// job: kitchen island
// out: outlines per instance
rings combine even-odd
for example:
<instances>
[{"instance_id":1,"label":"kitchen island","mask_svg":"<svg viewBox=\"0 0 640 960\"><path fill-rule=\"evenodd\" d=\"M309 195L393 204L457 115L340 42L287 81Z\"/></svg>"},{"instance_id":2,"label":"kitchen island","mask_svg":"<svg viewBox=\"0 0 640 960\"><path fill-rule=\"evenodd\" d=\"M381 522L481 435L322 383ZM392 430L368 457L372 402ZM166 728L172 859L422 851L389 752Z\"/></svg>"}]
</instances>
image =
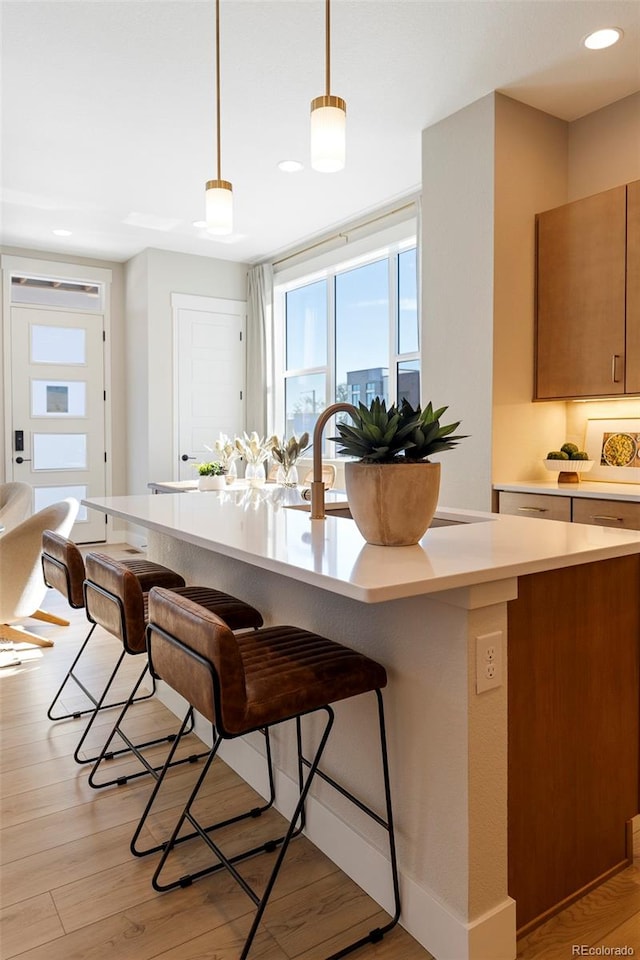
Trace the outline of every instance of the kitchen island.
<instances>
[{"instance_id":1,"label":"kitchen island","mask_svg":"<svg viewBox=\"0 0 640 960\"><path fill-rule=\"evenodd\" d=\"M268 623L290 623L315 630L383 662L389 676L386 698L403 905L402 924L439 960L514 960L516 930L532 918L515 918L521 880L532 871L518 846L528 799L537 789L536 775L527 752L539 750L536 739L575 670L576 649L588 676L593 677L593 657L602 659L602 642L610 650L605 673L610 692L593 683L583 690L589 710L596 704L604 718L611 695L620 706L608 732L609 740L628 745L622 764L629 772L612 783L607 759L597 742L587 765L597 779L603 759L602 780L617 797L602 833L621 833L622 844L581 888L625 864L625 824L637 814L638 666L640 532L440 508L438 522L415 547L387 548L367 545L352 522L330 513L325 521L311 521L289 490L266 488L193 495L136 496L86 500L86 505L147 529L149 557L180 571L189 581L220 587L258 606ZM307 830L311 839L383 906L391 904L376 828L320 783L309 804ZM380 791L368 758L375 755L375 704L361 700L338 705L338 726L325 766L372 806L380 808ZM573 621L571 636L579 641L564 652L554 647L554 616L565 592L588 590L592 605L604 596L611 600L597 625ZM285 729L276 741L278 806L287 811L294 795L293 743ZM263 789L258 741L230 743L224 758L258 789ZM567 701L573 713L562 728L563 748L573 757L580 696L573 691ZM483 650L492 647L497 685L477 693L487 679ZM534 719L536 737L527 736L531 715L520 709L523 703L537 703L537 690L546 691ZM569 801L555 796L548 776L543 785L549 814ZM545 652L527 634L533 621L552 645ZM541 875L535 872L534 890L522 894L538 913ZM507 666L514 667L518 686L507 696ZM578 775L582 797L590 792L589 769ZM539 606L549 617L549 630L540 628ZM593 844L599 825L583 824ZM569 616L575 617L581 598L572 597ZM529 665L527 659L533 647L542 664ZM551 587L561 577L559 596Z\"/></svg>"}]
</instances>

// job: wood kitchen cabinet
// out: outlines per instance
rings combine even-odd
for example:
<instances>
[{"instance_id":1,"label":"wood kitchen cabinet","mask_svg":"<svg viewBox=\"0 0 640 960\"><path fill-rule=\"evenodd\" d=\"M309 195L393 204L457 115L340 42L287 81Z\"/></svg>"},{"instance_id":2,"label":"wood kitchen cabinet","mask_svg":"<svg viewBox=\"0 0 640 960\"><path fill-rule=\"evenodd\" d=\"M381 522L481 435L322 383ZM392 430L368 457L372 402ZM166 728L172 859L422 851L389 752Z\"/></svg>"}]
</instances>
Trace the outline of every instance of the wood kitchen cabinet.
<instances>
[{"instance_id":1,"label":"wood kitchen cabinet","mask_svg":"<svg viewBox=\"0 0 640 960\"><path fill-rule=\"evenodd\" d=\"M621 186L540 214L536 218L537 263L536 282L535 400L604 397L640 393L640 181Z\"/></svg>"},{"instance_id":2,"label":"wood kitchen cabinet","mask_svg":"<svg viewBox=\"0 0 640 960\"><path fill-rule=\"evenodd\" d=\"M627 501L592 497L579 497L579 484L576 491L569 495L506 491L498 490L498 513L578 523L583 523L621 529L633 529L640 530L640 502Z\"/></svg>"}]
</instances>

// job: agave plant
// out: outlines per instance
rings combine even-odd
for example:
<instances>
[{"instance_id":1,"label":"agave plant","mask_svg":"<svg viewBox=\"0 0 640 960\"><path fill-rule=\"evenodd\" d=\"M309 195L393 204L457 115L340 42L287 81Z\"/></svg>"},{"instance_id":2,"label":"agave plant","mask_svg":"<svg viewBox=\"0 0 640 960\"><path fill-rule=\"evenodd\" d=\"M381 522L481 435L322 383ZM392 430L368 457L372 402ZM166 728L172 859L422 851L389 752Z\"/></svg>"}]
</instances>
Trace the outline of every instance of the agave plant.
<instances>
[{"instance_id":1,"label":"agave plant","mask_svg":"<svg viewBox=\"0 0 640 960\"><path fill-rule=\"evenodd\" d=\"M369 408L360 403L353 417L354 423L338 422L337 427L340 436L331 438L340 445L338 452L369 462L393 462L398 460L400 454L411 445L410 433L418 426L417 415L411 420L404 420L394 404L387 410L385 401L376 396Z\"/></svg>"},{"instance_id":2,"label":"agave plant","mask_svg":"<svg viewBox=\"0 0 640 960\"><path fill-rule=\"evenodd\" d=\"M401 421L412 424L410 435L411 444L404 450L404 455L407 460L414 461L427 460L431 455L454 448L460 440L468 435L453 435L455 430L459 427L461 420L441 427L440 419L448 408L446 405L434 411L431 401L423 411L419 406L415 409L404 399L402 405L400 413Z\"/></svg>"},{"instance_id":3,"label":"agave plant","mask_svg":"<svg viewBox=\"0 0 640 960\"><path fill-rule=\"evenodd\" d=\"M414 409L405 399L399 410L394 403L387 410L385 401L376 397L368 408L360 402L353 424L340 422L337 426L340 437L330 438L339 444L339 453L349 455L366 462L388 463L425 461L431 455L454 448L465 435L452 435L461 422L440 426L440 418L446 410L447 406L434 410L431 401L423 411L420 406Z\"/></svg>"}]
</instances>

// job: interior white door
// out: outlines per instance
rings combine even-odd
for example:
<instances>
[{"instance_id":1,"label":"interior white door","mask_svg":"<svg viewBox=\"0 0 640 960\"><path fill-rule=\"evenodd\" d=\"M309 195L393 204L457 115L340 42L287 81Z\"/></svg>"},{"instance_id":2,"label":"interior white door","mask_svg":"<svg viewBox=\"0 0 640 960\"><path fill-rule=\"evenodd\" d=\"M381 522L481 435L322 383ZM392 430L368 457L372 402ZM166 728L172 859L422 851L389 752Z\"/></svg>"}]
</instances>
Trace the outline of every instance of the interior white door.
<instances>
[{"instance_id":1,"label":"interior white door","mask_svg":"<svg viewBox=\"0 0 640 960\"><path fill-rule=\"evenodd\" d=\"M245 336L246 302L185 295L173 295L176 386L174 398L176 431L175 448L177 452L174 478L181 480L196 479L198 475L193 465L215 458L210 449L221 432L233 437L244 429L245 355Z\"/></svg>"},{"instance_id":2,"label":"interior white door","mask_svg":"<svg viewBox=\"0 0 640 960\"><path fill-rule=\"evenodd\" d=\"M103 336L103 315L47 308L11 306L11 331L12 465L13 479L30 483L34 492L34 512L65 497L104 496L106 484L105 465L105 418ZM77 542L105 541L106 537L105 516L81 507L70 537Z\"/></svg>"}]
</instances>

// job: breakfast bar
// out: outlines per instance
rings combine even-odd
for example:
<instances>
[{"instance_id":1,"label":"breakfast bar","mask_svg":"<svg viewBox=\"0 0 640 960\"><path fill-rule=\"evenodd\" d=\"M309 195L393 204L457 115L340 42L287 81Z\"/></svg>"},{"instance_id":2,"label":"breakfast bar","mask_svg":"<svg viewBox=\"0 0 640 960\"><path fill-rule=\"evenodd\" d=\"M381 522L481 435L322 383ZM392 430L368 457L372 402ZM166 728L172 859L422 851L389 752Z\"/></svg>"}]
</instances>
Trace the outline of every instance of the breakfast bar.
<instances>
[{"instance_id":1,"label":"breakfast bar","mask_svg":"<svg viewBox=\"0 0 640 960\"><path fill-rule=\"evenodd\" d=\"M318 632L381 661L390 677L385 696L402 896L402 925L439 960L515 960L516 933L627 863L632 820L638 813L638 650L640 638L640 532L439 507L434 524L416 547L380 547L367 544L349 518L343 494L330 493L326 520L311 520L297 492L276 486L235 490L232 486L220 492L95 498L85 505L145 530L149 558L173 568L189 581L227 591L259 607L267 624L294 624ZM312 841L386 909L392 904L377 835L368 821L320 783L309 800L306 831ZM335 739L324 762L327 770L375 809L383 802L369 765L375 754L375 704L357 701L339 704ZM294 747L285 724L275 748L277 806L287 813L295 795ZM259 737L230 742L223 758L259 791L264 791ZM570 842L580 845L582 834L596 850L592 862L576 864L576 876L552 863L567 824L578 821ZM556 810L552 770L563 768L566 755L574 757L581 809ZM536 837L529 832L527 863L522 852L523 834L539 825L530 813L546 805L548 844L540 843L540 863L536 863ZM578 745L583 711L599 714ZM591 607L605 597L605 609L596 623ZM166 687L159 695L178 712ZM602 667L602 685L593 664Z\"/></svg>"}]
</instances>

